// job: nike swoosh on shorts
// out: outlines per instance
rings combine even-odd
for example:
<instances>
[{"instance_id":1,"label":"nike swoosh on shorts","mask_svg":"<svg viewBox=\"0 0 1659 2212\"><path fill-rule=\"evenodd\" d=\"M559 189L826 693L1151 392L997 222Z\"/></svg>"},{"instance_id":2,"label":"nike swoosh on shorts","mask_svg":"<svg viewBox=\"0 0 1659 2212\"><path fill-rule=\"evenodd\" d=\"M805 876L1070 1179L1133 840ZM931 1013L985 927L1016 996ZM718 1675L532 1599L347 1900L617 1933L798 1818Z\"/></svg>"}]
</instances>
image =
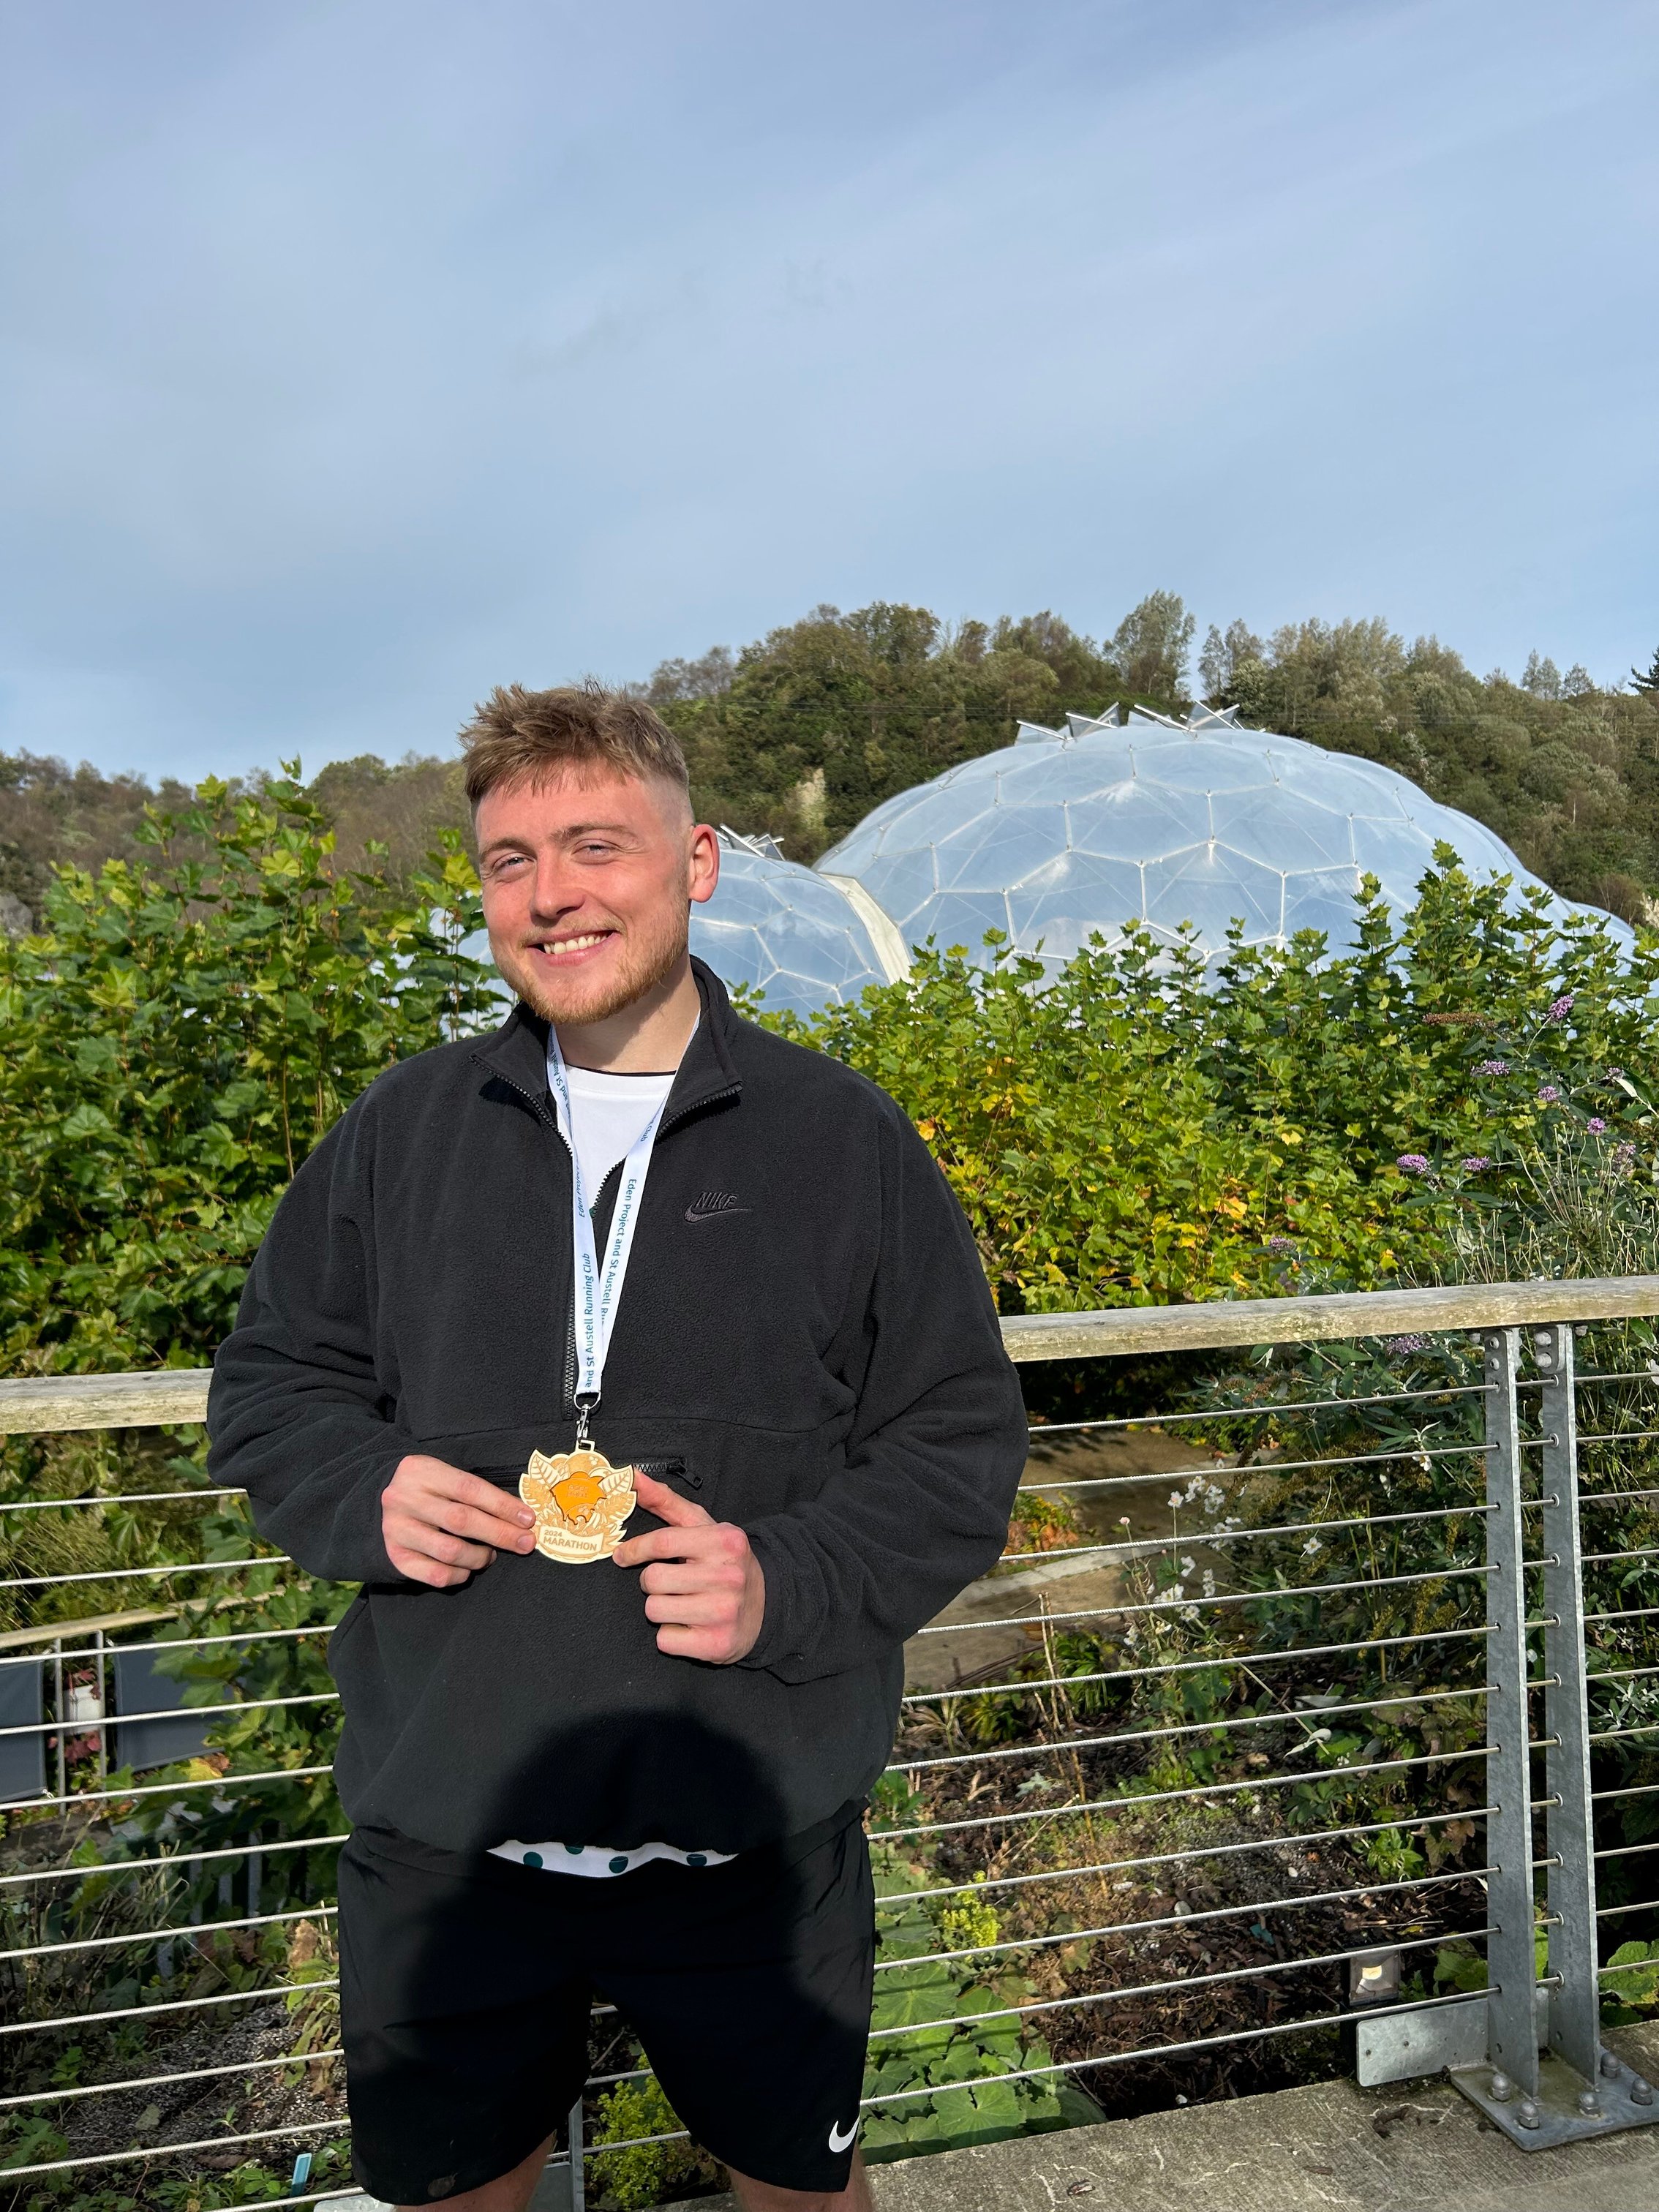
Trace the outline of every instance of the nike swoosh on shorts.
<instances>
[{"instance_id":1,"label":"nike swoosh on shorts","mask_svg":"<svg viewBox=\"0 0 1659 2212\"><path fill-rule=\"evenodd\" d=\"M858 2132L859 2123L856 2118L843 2133L833 2124L829 2135L829 2146L832 2151L838 2154L847 2148L854 2141Z\"/></svg>"}]
</instances>

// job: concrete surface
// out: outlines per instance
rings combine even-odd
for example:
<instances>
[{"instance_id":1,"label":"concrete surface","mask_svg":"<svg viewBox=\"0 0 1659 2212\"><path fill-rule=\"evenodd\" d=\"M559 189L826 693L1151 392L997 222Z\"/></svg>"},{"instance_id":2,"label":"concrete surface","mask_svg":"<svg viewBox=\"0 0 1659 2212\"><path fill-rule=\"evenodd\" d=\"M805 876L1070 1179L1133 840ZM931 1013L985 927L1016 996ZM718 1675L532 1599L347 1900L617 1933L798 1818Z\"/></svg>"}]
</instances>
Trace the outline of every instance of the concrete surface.
<instances>
[{"instance_id":1,"label":"concrete surface","mask_svg":"<svg viewBox=\"0 0 1659 2212\"><path fill-rule=\"evenodd\" d=\"M1337 2081L883 2165L872 2170L872 2192L880 2212L1659 2212L1659 2126L1626 2131L1570 2148L1526 2154L1515 2148L1443 2079L1369 2091ZM1609 2033L1606 2041L1645 2072L1659 2070L1659 2026ZM732 2198L698 2199L673 2212L732 2212Z\"/></svg>"}]
</instances>

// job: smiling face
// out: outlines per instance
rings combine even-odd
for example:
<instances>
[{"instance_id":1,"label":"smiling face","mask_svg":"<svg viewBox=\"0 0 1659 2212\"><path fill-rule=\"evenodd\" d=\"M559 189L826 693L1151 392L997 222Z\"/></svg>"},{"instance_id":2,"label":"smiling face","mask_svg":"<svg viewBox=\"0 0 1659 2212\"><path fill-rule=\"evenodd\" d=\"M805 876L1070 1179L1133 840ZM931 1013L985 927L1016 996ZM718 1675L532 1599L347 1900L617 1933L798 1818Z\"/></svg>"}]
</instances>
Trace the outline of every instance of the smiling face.
<instances>
[{"instance_id":1,"label":"smiling face","mask_svg":"<svg viewBox=\"0 0 1659 2212\"><path fill-rule=\"evenodd\" d=\"M485 921L497 969L535 1012L562 1028L597 1024L672 986L686 970L690 902L707 900L718 878L718 849L712 829L694 823L683 791L664 777L636 778L597 764L493 787L479 800L476 822Z\"/></svg>"}]
</instances>

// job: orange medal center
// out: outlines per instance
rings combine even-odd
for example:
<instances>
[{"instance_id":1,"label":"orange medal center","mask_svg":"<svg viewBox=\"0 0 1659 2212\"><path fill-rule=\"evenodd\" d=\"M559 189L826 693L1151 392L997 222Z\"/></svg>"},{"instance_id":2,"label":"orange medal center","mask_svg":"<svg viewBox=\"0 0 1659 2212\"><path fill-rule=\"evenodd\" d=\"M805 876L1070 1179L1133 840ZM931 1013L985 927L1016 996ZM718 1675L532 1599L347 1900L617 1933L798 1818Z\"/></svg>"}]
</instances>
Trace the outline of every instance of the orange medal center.
<instances>
[{"instance_id":1,"label":"orange medal center","mask_svg":"<svg viewBox=\"0 0 1659 2212\"><path fill-rule=\"evenodd\" d=\"M581 1522L587 1520L604 1497L603 1486L597 1476L588 1470L574 1468L552 1487L551 1494L562 1512L573 1522Z\"/></svg>"}]
</instances>

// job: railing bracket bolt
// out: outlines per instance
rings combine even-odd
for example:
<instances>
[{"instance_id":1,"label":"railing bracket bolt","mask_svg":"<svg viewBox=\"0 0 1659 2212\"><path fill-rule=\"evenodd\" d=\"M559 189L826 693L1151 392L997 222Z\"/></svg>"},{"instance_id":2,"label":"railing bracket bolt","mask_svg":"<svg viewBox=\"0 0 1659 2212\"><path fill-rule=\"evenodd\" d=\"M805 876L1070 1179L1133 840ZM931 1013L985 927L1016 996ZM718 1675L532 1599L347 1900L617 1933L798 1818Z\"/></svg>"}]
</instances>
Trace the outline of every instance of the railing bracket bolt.
<instances>
[{"instance_id":1,"label":"railing bracket bolt","mask_svg":"<svg viewBox=\"0 0 1659 2212\"><path fill-rule=\"evenodd\" d=\"M1577 2100L1577 2110L1587 2118L1597 2118L1601 2116L1601 2108L1596 2092L1594 2087L1588 2087L1578 2094Z\"/></svg>"},{"instance_id":2,"label":"railing bracket bolt","mask_svg":"<svg viewBox=\"0 0 1659 2212\"><path fill-rule=\"evenodd\" d=\"M1644 2077L1638 2075L1633 2078L1630 2086L1629 2094L1632 2102L1644 2106L1652 2104L1654 2098L1654 2088Z\"/></svg>"},{"instance_id":3,"label":"railing bracket bolt","mask_svg":"<svg viewBox=\"0 0 1659 2212\"><path fill-rule=\"evenodd\" d=\"M1541 2114L1539 2104L1533 2098L1528 2097L1522 2100L1516 2107L1516 2120L1521 2126L1528 2130L1536 2129L1540 2124Z\"/></svg>"},{"instance_id":4,"label":"railing bracket bolt","mask_svg":"<svg viewBox=\"0 0 1659 2212\"><path fill-rule=\"evenodd\" d=\"M1494 2101L1506 2104L1515 2094L1515 2085L1510 2076L1500 2070L1495 2070L1491 2077L1490 2094Z\"/></svg>"},{"instance_id":5,"label":"railing bracket bolt","mask_svg":"<svg viewBox=\"0 0 1659 2212\"><path fill-rule=\"evenodd\" d=\"M1623 2071L1621 2063L1613 2052L1603 2050L1600 2058L1600 2070L1602 2076L1609 2080L1616 2080Z\"/></svg>"}]
</instances>

